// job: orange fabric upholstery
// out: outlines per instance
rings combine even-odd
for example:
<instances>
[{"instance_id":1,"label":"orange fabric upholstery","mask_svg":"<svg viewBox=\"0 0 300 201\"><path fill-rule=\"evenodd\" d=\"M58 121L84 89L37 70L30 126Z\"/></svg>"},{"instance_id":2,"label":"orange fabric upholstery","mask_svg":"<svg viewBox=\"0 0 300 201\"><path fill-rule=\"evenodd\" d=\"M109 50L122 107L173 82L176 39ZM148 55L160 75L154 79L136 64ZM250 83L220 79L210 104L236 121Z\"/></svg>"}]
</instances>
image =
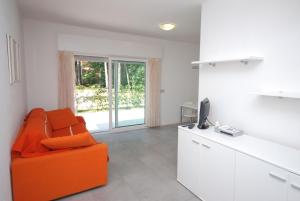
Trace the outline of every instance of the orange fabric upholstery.
<instances>
[{"instance_id":1,"label":"orange fabric upholstery","mask_svg":"<svg viewBox=\"0 0 300 201\"><path fill-rule=\"evenodd\" d=\"M53 133L51 125L48 121L46 121L45 132L47 136L48 137L52 137L53 135Z\"/></svg>"},{"instance_id":2,"label":"orange fabric upholstery","mask_svg":"<svg viewBox=\"0 0 300 201\"><path fill-rule=\"evenodd\" d=\"M69 108L67 108L63 109L55 110L47 112L48 119L50 123L52 128L55 130L66 128L73 125L78 124L79 122L76 117L73 113Z\"/></svg>"},{"instance_id":3,"label":"orange fabric upholstery","mask_svg":"<svg viewBox=\"0 0 300 201\"><path fill-rule=\"evenodd\" d=\"M86 124L86 123L83 117L81 116L76 116L76 117L79 122L84 124L85 126Z\"/></svg>"},{"instance_id":4,"label":"orange fabric upholstery","mask_svg":"<svg viewBox=\"0 0 300 201\"><path fill-rule=\"evenodd\" d=\"M108 147L104 144L97 144L97 145L50 154L43 156L31 158L17 158L12 161L12 178L14 197L14 201L47 201L59 198L68 195L106 184L107 182L107 157Z\"/></svg>"},{"instance_id":5,"label":"orange fabric upholstery","mask_svg":"<svg viewBox=\"0 0 300 201\"><path fill-rule=\"evenodd\" d=\"M24 125L20 128L17 138L12 147L12 153L16 155L20 155L21 151L22 152L24 144L25 144L26 139L26 135L24 133L24 129L25 125Z\"/></svg>"},{"instance_id":6,"label":"orange fabric upholstery","mask_svg":"<svg viewBox=\"0 0 300 201\"><path fill-rule=\"evenodd\" d=\"M85 126L85 124L81 123L74 125L71 127L72 129L73 134L83 133L84 132L88 132Z\"/></svg>"},{"instance_id":7,"label":"orange fabric upholstery","mask_svg":"<svg viewBox=\"0 0 300 201\"><path fill-rule=\"evenodd\" d=\"M64 136L71 135L70 128L71 127L66 127L68 128L65 128L57 130L52 131L52 137L60 137ZM79 133L81 133L88 132L88 131L83 123L78 123L78 124L71 126L72 132L75 135Z\"/></svg>"},{"instance_id":8,"label":"orange fabric upholstery","mask_svg":"<svg viewBox=\"0 0 300 201\"><path fill-rule=\"evenodd\" d=\"M70 136L57 137L53 138L43 139L41 142L44 146L52 150L66 149L71 148L75 148L88 146L95 145L96 143L96 142L92 136L88 133L87 132L85 133L81 133L76 135Z\"/></svg>"},{"instance_id":9,"label":"orange fabric upholstery","mask_svg":"<svg viewBox=\"0 0 300 201\"><path fill-rule=\"evenodd\" d=\"M12 148L12 161L11 166L12 182L14 201L42 201L51 200L99 186L107 184L107 168L108 148L106 144L97 144L86 128L84 120L74 116L77 123L70 121L71 126L74 136L69 137L84 137L84 146L76 147L78 146L60 147L61 149L53 150L43 145L42 142L53 139L58 133L62 136L70 135L69 128L54 130L49 121L49 112L45 112L42 108L32 110L27 116L26 120L21 128L18 136ZM73 143L78 145L78 138Z\"/></svg>"},{"instance_id":10,"label":"orange fabric upholstery","mask_svg":"<svg viewBox=\"0 0 300 201\"><path fill-rule=\"evenodd\" d=\"M26 119L27 120L31 118L37 118L41 119L45 121L46 119L46 114L44 109L40 108L36 108L32 110L28 115Z\"/></svg>"},{"instance_id":11,"label":"orange fabric upholstery","mask_svg":"<svg viewBox=\"0 0 300 201\"><path fill-rule=\"evenodd\" d=\"M29 118L26 123L25 127L23 129L21 134L17 139L12 149L13 151L18 152L24 157L29 157L42 155L47 152L50 151L40 143L41 140L47 138L46 134L45 133L45 124L44 120L37 118Z\"/></svg>"}]
</instances>

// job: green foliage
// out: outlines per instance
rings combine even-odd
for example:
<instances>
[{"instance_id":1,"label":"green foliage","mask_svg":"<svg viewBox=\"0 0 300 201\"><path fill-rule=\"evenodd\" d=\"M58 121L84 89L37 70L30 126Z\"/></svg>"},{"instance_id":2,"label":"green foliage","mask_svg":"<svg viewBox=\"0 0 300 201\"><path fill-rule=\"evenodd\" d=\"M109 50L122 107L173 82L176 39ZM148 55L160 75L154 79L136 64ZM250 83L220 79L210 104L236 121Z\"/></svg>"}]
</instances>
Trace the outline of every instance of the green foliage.
<instances>
[{"instance_id":1,"label":"green foliage","mask_svg":"<svg viewBox=\"0 0 300 201\"><path fill-rule=\"evenodd\" d=\"M100 62L84 62L82 66L83 71L82 78L82 85L87 86L98 84L103 87L105 87L105 74L104 63Z\"/></svg>"},{"instance_id":2,"label":"green foliage","mask_svg":"<svg viewBox=\"0 0 300 201\"><path fill-rule=\"evenodd\" d=\"M95 85L90 86L86 87L81 85L80 86L76 86L76 92L75 97L76 99L77 111L102 111L107 110L109 109L108 94L107 89L103 88L99 88L99 86ZM123 109L138 108L144 107L145 97L144 91L140 92L135 90L129 90L128 88L122 87L119 92L118 99L118 107ZM113 103L112 106L114 110L115 100L116 99L113 99Z\"/></svg>"},{"instance_id":3,"label":"green foliage","mask_svg":"<svg viewBox=\"0 0 300 201\"><path fill-rule=\"evenodd\" d=\"M109 107L107 86L106 85L106 80L105 72L104 63L98 62L82 62L82 66L81 85L76 85L76 99L77 111L84 111L88 110L93 111L97 111L108 110ZM121 67L118 73L119 84L120 84L118 91L118 108L133 108L144 107L145 97L145 70L144 63L127 63L123 62L125 63L121 63ZM114 64L112 69L113 73L112 78L115 79L115 75L114 71L118 70L116 64ZM113 90L115 90L114 81L113 83ZM113 101L113 109L115 104L115 101Z\"/></svg>"}]
</instances>

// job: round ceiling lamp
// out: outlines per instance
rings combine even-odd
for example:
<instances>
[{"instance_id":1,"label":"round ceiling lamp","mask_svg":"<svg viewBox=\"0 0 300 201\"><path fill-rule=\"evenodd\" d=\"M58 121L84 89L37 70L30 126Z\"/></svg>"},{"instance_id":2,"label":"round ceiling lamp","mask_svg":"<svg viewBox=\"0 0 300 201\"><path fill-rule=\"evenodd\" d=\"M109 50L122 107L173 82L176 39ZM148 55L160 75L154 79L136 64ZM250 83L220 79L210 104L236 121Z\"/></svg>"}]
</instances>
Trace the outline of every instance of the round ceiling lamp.
<instances>
[{"instance_id":1,"label":"round ceiling lamp","mask_svg":"<svg viewBox=\"0 0 300 201\"><path fill-rule=\"evenodd\" d=\"M176 24L172 23L161 23L163 24L159 24L160 29L165 30L163 31L168 31L173 30L176 26Z\"/></svg>"}]
</instances>

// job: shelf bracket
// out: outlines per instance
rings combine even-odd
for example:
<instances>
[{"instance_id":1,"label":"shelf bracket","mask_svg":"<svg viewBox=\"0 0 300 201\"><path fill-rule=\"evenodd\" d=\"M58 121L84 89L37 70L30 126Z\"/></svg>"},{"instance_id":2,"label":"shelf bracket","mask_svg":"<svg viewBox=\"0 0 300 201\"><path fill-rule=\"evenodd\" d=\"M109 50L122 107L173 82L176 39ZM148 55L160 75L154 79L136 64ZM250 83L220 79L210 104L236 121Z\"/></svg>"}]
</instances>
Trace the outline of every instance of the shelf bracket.
<instances>
[{"instance_id":1,"label":"shelf bracket","mask_svg":"<svg viewBox=\"0 0 300 201\"><path fill-rule=\"evenodd\" d=\"M209 66L215 67L216 65L216 63L213 63L211 62L207 64L211 65Z\"/></svg>"},{"instance_id":2,"label":"shelf bracket","mask_svg":"<svg viewBox=\"0 0 300 201\"><path fill-rule=\"evenodd\" d=\"M249 64L248 63L248 61L246 60L241 60L240 62L245 65Z\"/></svg>"}]
</instances>

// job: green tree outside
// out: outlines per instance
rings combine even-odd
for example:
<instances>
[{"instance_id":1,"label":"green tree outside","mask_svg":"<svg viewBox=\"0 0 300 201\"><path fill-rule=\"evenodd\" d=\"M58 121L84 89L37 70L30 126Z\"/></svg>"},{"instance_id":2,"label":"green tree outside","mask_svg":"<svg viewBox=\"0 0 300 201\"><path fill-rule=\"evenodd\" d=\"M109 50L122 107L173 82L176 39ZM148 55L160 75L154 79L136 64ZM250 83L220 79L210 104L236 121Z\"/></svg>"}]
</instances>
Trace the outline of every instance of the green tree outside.
<instances>
[{"instance_id":1,"label":"green tree outside","mask_svg":"<svg viewBox=\"0 0 300 201\"><path fill-rule=\"evenodd\" d=\"M95 62L81 61L76 63L76 95L75 93L76 100L77 112L100 111L109 110L108 95L108 69L103 62ZM145 63L129 63L125 62L121 64L121 68L117 68L117 64L113 66L113 73L112 78L115 79L115 74L114 70L118 70L119 85L118 92L118 107L121 108L131 109L132 108L140 108L144 107L145 97ZM115 89L116 91L114 81L112 85L113 93ZM113 100L113 109L115 104Z\"/></svg>"}]
</instances>

